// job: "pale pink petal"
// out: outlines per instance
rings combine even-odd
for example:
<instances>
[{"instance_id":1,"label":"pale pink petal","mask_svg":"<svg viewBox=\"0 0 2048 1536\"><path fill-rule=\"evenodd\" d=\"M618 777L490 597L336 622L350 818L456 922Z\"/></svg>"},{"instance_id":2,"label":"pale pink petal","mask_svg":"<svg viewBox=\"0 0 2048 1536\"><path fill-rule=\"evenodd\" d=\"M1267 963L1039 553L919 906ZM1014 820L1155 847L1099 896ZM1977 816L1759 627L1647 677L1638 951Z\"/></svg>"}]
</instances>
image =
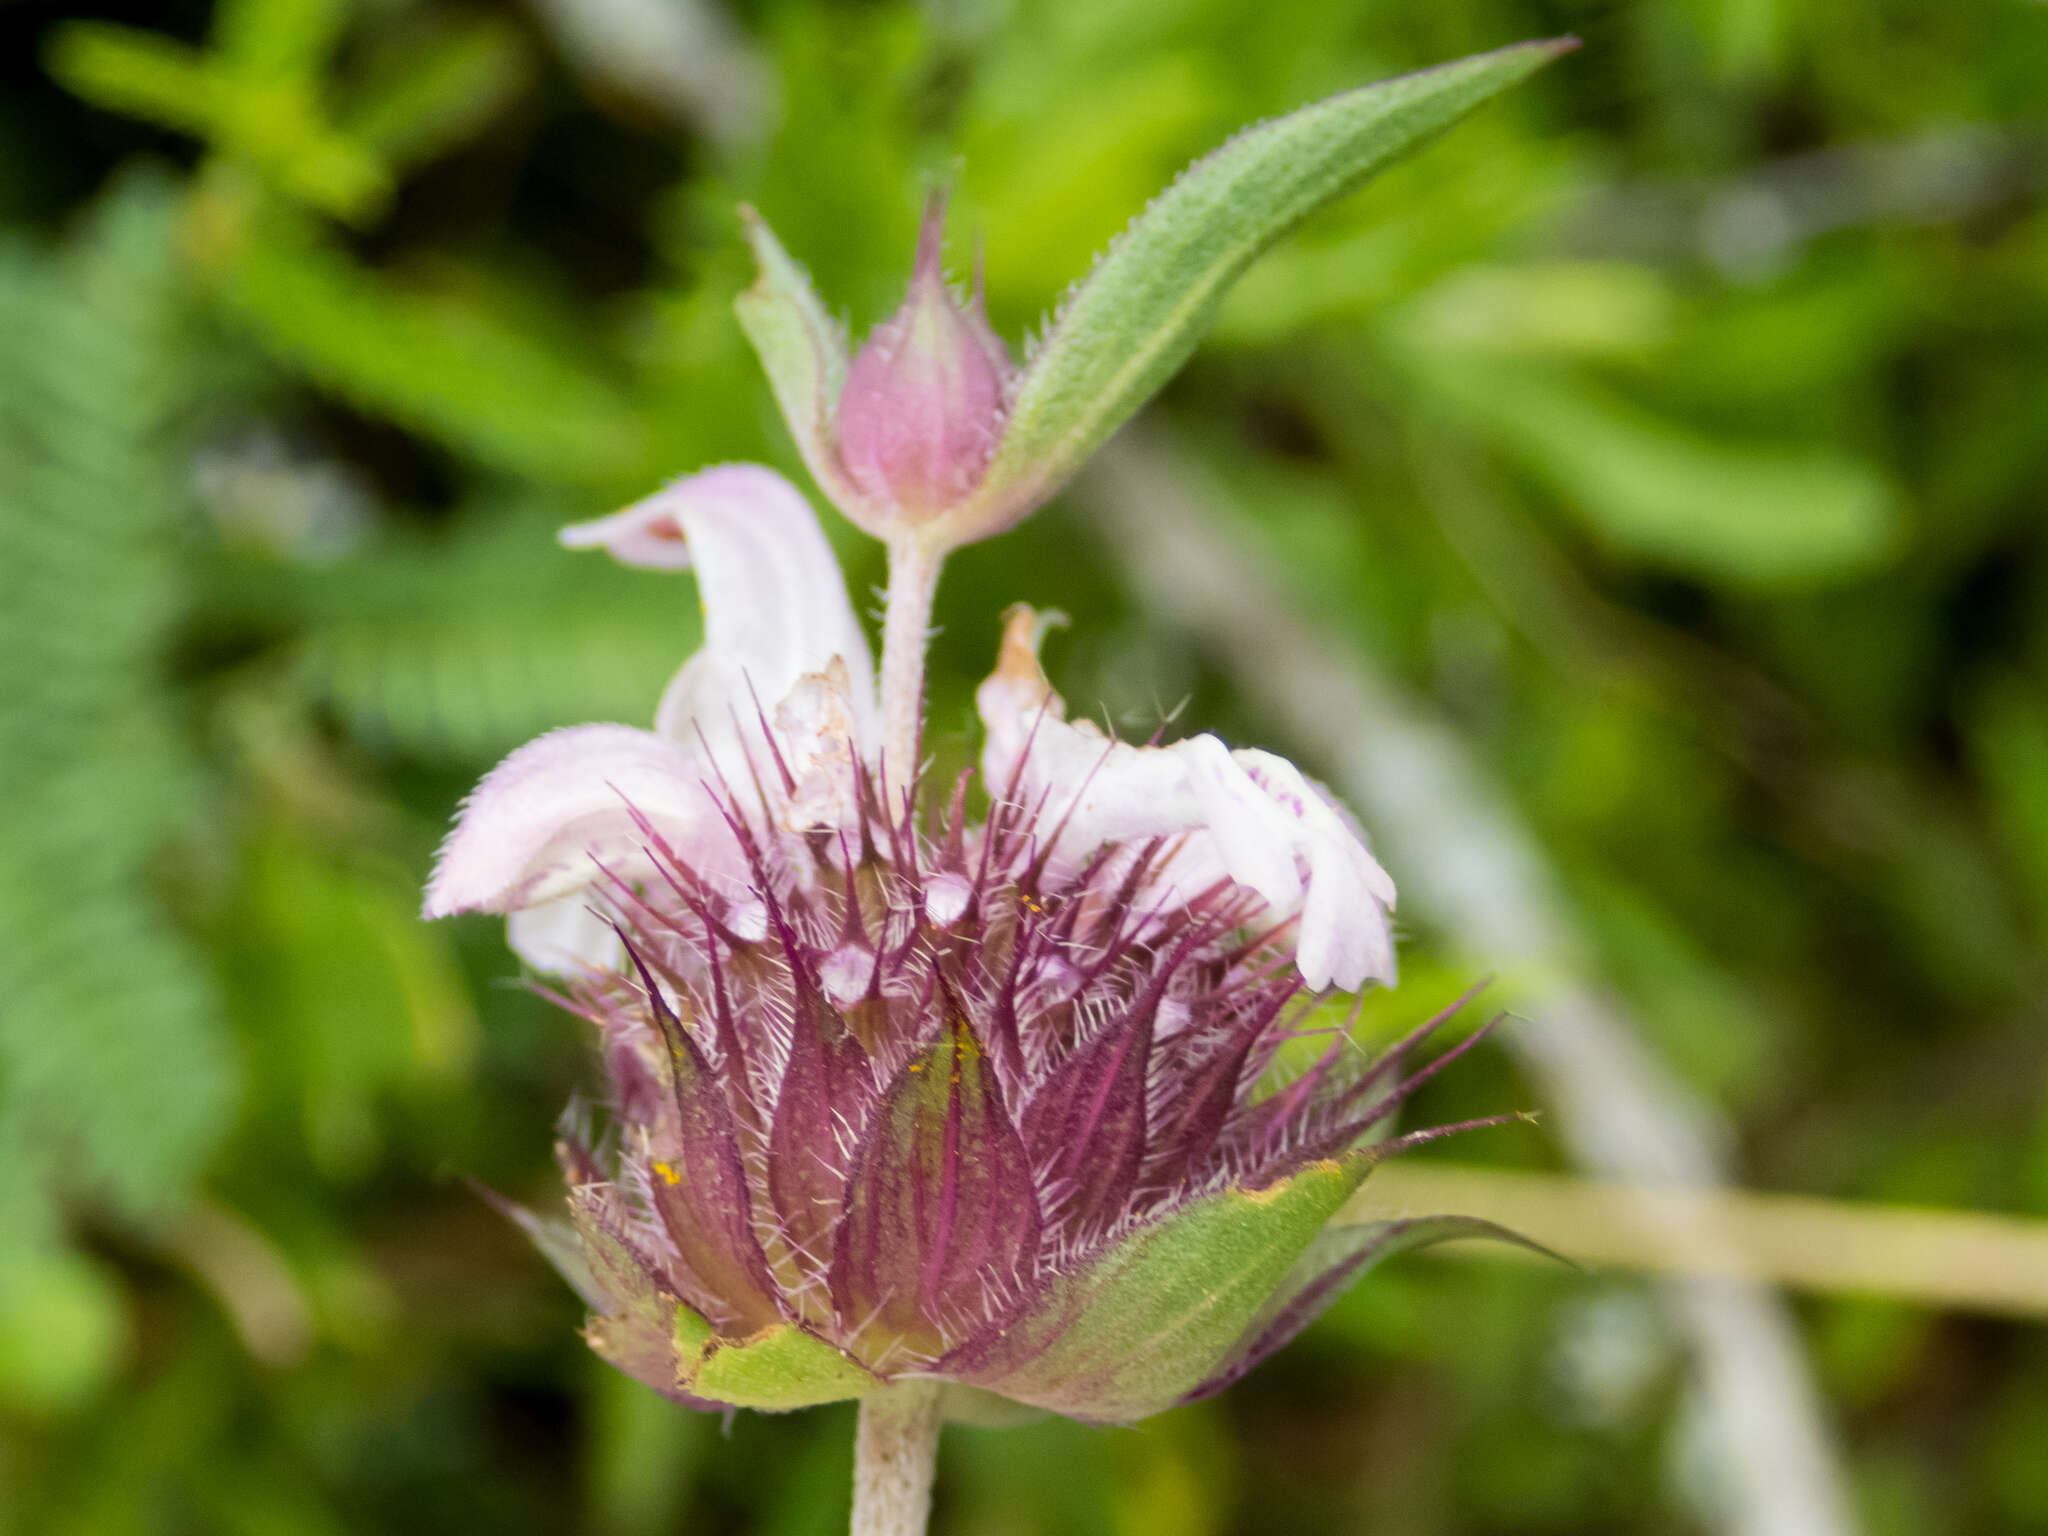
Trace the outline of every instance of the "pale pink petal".
<instances>
[{"instance_id":1,"label":"pale pink petal","mask_svg":"<svg viewBox=\"0 0 2048 1536\"><path fill-rule=\"evenodd\" d=\"M1037 813L1042 833L1057 836L1053 862L1072 868L1105 846L1173 836L1177 842L1141 896L1141 904L1168 907L1198 901L1225 879L1261 898L1269 922L1298 918L1296 962L1309 986L1355 989L1369 980L1393 981L1394 965L1389 917L1395 890L1347 814L1285 760L1263 752L1230 752L1215 736L1199 736L1167 746L1137 746L1111 740L1090 722L1069 722L1036 661L1042 629L1028 609L1012 610L996 672L978 689L977 701L986 729L982 771L992 792Z\"/></svg>"},{"instance_id":2,"label":"pale pink petal","mask_svg":"<svg viewBox=\"0 0 2048 1536\"><path fill-rule=\"evenodd\" d=\"M1216 736L1204 734L1162 750L1181 758L1200 807L1201 822L1215 840L1231 879L1257 892L1274 910L1291 911L1302 901L1303 885L1297 868L1291 827L1278 806Z\"/></svg>"},{"instance_id":3,"label":"pale pink petal","mask_svg":"<svg viewBox=\"0 0 2048 1536\"><path fill-rule=\"evenodd\" d=\"M489 774L470 795L443 847L426 894L425 915L431 918L472 910L505 912L540 904L579 891L600 875L599 863L628 880L648 867L644 836L633 820L635 810L681 855L708 874L738 867L738 851L711 795L704 786L702 763L679 744L646 731L618 725L587 725L555 731L517 750Z\"/></svg>"},{"instance_id":4,"label":"pale pink petal","mask_svg":"<svg viewBox=\"0 0 2048 1536\"><path fill-rule=\"evenodd\" d=\"M684 482L680 482L606 517L566 526L558 531L559 543L571 549L603 548L623 564L649 569L684 570L694 563L679 513L680 499L674 494Z\"/></svg>"},{"instance_id":5,"label":"pale pink petal","mask_svg":"<svg viewBox=\"0 0 2048 1536\"><path fill-rule=\"evenodd\" d=\"M509 913L506 922L507 943L535 971L566 976L619 969L625 962L625 949L618 935L597 906L597 893L593 888Z\"/></svg>"},{"instance_id":6,"label":"pale pink petal","mask_svg":"<svg viewBox=\"0 0 2048 1536\"><path fill-rule=\"evenodd\" d=\"M858 743L866 744L875 710L871 656L835 557L806 500L784 478L763 466L731 463L682 479L616 515L563 529L560 539L571 547L604 547L623 561L661 569L695 568L705 624L705 644L678 672L661 699L656 731L689 745L704 741L727 776L744 779L747 765L736 749L804 676L825 671L835 656L842 660L848 675L847 699Z\"/></svg>"},{"instance_id":7,"label":"pale pink petal","mask_svg":"<svg viewBox=\"0 0 2048 1536\"><path fill-rule=\"evenodd\" d=\"M978 687L975 702L985 730L981 762L983 782L991 795L1005 795L1024 751L1042 720L1064 720L1064 703L1051 688L1040 667L1037 655L1047 628L1061 619L1057 614L1041 614L1021 603L1007 610L996 669Z\"/></svg>"},{"instance_id":8,"label":"pale pink petal","mask_svg":"<svg viewBox=\"0 0 2048 1536\"><path fill-rule=\"evenodd\" d=\"M1233 755L1291 825L1291 843L1308 870L1308 892L1299 924L1297 962L1308 984L1319 987L1333 984L1351 991L1370 979L1392 986L1396 974L1390 919L1395 902L1394 883L1371 854L1348 814L1291 763L1270 753L1246 749Z\"/></svg>"}]
</instances>

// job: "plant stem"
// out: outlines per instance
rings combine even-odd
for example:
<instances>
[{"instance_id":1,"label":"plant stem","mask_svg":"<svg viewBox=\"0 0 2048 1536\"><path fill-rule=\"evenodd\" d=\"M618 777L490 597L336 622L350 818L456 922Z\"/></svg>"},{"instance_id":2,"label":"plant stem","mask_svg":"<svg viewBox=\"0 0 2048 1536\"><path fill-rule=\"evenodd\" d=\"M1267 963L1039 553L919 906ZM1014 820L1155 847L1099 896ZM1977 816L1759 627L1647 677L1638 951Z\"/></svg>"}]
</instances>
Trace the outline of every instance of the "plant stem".
<instances>
[{"instance_id":1,"label":"plant stem","mask_svg":"<svg viewBox=\"0 0 2048 1536\"><path fill-rule=\"evenodd\" d=\"M941 1421L939 1383L905 1382L871 1393L861 1400L857 1427L851 1536L924 1536L929 1510L936 1451Z\"/></svg>"},{"instance_id":2,"label":"plant stem","mask_svg":"<svg viewBox=\"0 0 2048 1536\"><path fill-rule=\"evenodd\" d=\"M890 573L884 624L880 688L882 720L882 779L892 797L909 794L917 774L924 691L924 660L935 590L945 552L911 534L892 541L889 547Z\"/></svg>"}]
</instances>

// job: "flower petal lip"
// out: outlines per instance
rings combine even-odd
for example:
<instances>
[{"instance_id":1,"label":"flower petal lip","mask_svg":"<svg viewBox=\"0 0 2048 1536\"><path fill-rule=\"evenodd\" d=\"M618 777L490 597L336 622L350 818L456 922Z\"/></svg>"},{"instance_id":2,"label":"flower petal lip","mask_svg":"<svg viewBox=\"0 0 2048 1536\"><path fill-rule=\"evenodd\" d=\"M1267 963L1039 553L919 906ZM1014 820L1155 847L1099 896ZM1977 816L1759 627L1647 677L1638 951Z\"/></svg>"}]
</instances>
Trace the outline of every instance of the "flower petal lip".
<instances>
[{"instance_id":1,"label":"flower petal lip","mask_svg":"<svg viewBox=\"0 0 2048 1536\"><path fill-rule=\"evenodd\" d=\"M799 775L811 774L810 798L828 800L832 763L861 749L875 713L870 653L839 568L810 507L786 479L760 466L736 463L695 474L614 515L563 529L562 542L576 548L604 547L624 562L657 569L696 569L705 617L705 646L682 666L664 694L653 733L621 725L580 726L552 733L514 752L477 786L443 848L424 903L429 918L470 910L514 912L558 900L572 901L606 869L629 884L648 866L636 812L704 874L743 876L746 872L709 782L748 783L751 754L760 741L767 713L795 695L804 699ZM591 931L557 933L541 918L522 921L513 938L528 962L553 971L612 955L606 944L578 954L574 944L595 941Z\"/></svg>"},{"instance_id":2,"label":"flower petal lip","mask_svg":"<svg viewBox=\"0 0 2048 1536\"><path fill-rule=\"evenodd\" d=\"M655 729L675 739L694 743L699 729L716 743L734 739L733 718L752 719L764 708L772 710L805 675L825 671L836 655L849 673L847 696L863 740L874 718L872 663L868 643L848 596L840 567L807 501L785 478L759 465L728 463L679 480L619 513L562 529L561 542L572 548L602 547L624 562L654 569L695 569L705 618L705 644L677 673L662 698Z\"/></svg>"},{"instance_id":3,"label":"flower petal lip","mask_svg":"<svg viewBox=\"0 0 2048 1536\"><path fill-rule=\"evenodd\" d=\"M1201 735L1165 746L1139 746L1113 740L1090 722L1069 722L1037 663L1036 649L1044 631L1031 609L1020 607L1010 613L996 671L978 688L977 704L986 728L982 773L993 794L1003 785L1022 806L1044 806L1044 823L1058 828L1053 860L1070 868L1106 845L1177 836L1177 845L1141 896L1141 904L1168 907L1198 902L1223 878L1259 895L1275 920L1297 919L1295 962L1309 987L1354 990L1373 980L1391 985L1396 975L1389 915L1395 903L1395 888L1346 813L1293 765L1269 752L1227 749L1214 735Z\"/></svg>"},{"instance_id":4,"label":"flower petal lip","mask_svg":"<svg viewBox=\"0 0 2048 1536\"><path fill-rule=\"evenodd\" d=\"M648 731L620 725L588 725L557 730L519 749L492 770L471 794L442 849L426 893L424 912L430 919L467 911L510 912L572 897L598 877L600 864L625 878L645 864L644 836L634 820L636 810L672 844L715 868L736 864L738 852L707 788L700 760L680 744Z\"/></svg>"}]
</instances>

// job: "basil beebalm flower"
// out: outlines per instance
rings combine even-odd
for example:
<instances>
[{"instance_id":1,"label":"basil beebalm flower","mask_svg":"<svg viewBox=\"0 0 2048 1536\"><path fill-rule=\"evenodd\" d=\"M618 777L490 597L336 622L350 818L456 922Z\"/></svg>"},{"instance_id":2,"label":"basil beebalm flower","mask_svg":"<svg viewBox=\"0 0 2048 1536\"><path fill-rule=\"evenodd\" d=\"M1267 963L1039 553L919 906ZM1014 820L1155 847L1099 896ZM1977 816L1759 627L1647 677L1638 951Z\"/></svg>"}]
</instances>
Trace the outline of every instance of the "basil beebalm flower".
<instances>
[{"instance_id":1,"label":"basil beebalm flower","mask_svg":"<svg viewBox=\"0 0 2048 1536\"><path fill-rule=\"evenodd\" d=\"M739 308L815 480L848 517L889 544L891 571L879 674L830 549L802 493L765 467L712 467L562 538L639 566L695 571L706 637L660 699L652 729L592 724L543 736L494 769L465 804L427 891L426 913L504 912L512 946L596 1032L610 1086L600 1128L572 1119L561 1140L568 1218L514 1213L589 1303L591 1346L655 1390L692 1406L779 1409L860 1398L856 1531L921 1530L939 1419L1049 1410L1092 1422L1126 1422L1219 1390L1291 1337L1376 1257L1481 1225L1449 1217L1359 1224L1333 1219L1376 1162L1431 1132L1389 1135L1416 1037L1365 1061L1341 1030L1305 1068L1279 1062L1326 994L1394 983L1393 885L1350 815L1285 759L1199 735L1169 745L1126 744L1067 714L1039 664L1040 615L1014 607L976 703L984 731L978 774L926 785L918 772L926 627L944 554L1027 516L1180 364L1235 273L1297 219L1562 49L1529 44L1335 98L1239 136L1155 200L1072 294L1022 368L941 274L939 212L928 212L906 303L855 354L764 224L748 215L762 276Z\"/></svg>"}]
</instances>

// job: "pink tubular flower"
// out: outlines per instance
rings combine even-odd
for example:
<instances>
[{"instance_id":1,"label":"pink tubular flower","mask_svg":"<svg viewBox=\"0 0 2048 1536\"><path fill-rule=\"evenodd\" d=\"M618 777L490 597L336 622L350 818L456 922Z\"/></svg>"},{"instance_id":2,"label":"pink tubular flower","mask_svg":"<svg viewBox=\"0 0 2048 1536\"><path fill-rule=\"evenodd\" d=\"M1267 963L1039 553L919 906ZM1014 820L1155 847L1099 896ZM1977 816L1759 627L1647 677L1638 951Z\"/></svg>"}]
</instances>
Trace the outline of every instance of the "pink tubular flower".
<instances>
[{"instance_id":1,"label":"pink tubular flower","mask_svg":"<svg viewBox=\"0 0 2048 1536\"><path fill-rule=\"evenodd\" d=\"M998 1397L1095 1421L1127 1421L1213 1389L1286 1340L1361 1266L1393 1248L1471 1228L1443 1222L1326 1225L1373 1164L1402 1142L1365 1143L1405 1097L1408 1043L1366 1062L1341 1034L1306 1067L1274 1075L1319 991L1392 980L1391 885L1344 813L1285 761L1201 736L1169 746L1130 746L1068 720L1038 665L1036 614L1012 610L996 670L980 689L987 817L970 815L968 776L933 818L878 777L870 656L823 537L799 495L767 469L729 465L680 482L632 509L562 535L636 564L697 569L707 641L667 688L653 732L606 724L562 730L522 748L485 778L464 808L428 888L427 913L508 912L513 944L598 1031L612 1091L606 1131L571 1124L562 1143L572 1222L518 1215L591 1303L593 1347L657 1389L688 1402L779 1408L874 1392L895 1381L945 1383L959 1412Z\"/></svg>"}]
</instances>

